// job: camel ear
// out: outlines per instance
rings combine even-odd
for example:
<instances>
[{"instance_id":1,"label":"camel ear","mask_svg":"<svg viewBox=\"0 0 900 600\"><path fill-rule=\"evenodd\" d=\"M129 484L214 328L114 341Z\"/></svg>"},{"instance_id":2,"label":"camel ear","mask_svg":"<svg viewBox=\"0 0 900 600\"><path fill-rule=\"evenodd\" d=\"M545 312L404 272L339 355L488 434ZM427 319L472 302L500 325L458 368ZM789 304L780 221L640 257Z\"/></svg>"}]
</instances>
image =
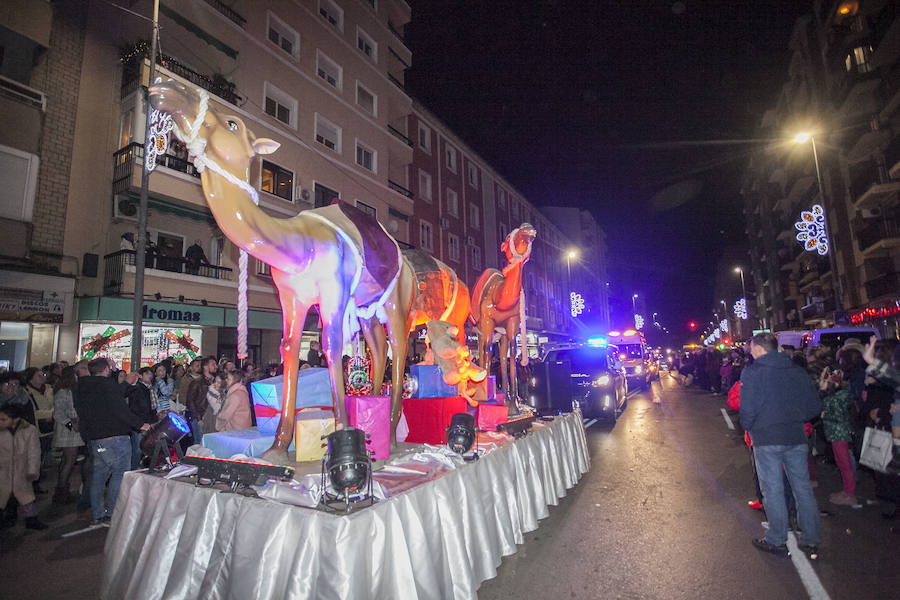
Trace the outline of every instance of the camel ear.
<instances>
[{"instance_id":1,"label":"camel ear","mask_svg":"<svg viewBox=\"0 0 900 600\"><path fill-rule=\"evenodd\" d=\"M256 154L260 155L264 155L273 153L280 147L280 143L267 138L258 138L252 142L252 146Z\"/></svg>"}]
</instances>

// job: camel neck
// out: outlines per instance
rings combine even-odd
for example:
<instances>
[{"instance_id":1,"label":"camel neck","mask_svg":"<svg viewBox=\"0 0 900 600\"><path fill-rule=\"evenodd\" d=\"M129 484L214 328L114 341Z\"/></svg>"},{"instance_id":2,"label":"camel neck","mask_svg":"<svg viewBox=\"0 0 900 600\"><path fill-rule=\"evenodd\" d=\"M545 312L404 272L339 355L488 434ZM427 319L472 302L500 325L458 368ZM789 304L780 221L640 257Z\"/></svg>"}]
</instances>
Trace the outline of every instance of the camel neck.
<instances>
[{"instance_id":1,"label":"camel neck","mask_svg":"<svg viewBox=\"0 0 900 600\"><path fill-rule=\"evenodd\" d=\"M514 307L519 300L520 294L522 287L522 274L524 261L514 265L505 272L499 301L497 302L496 307L501 310L506 310Z\"/></svg>"}]
</instances>

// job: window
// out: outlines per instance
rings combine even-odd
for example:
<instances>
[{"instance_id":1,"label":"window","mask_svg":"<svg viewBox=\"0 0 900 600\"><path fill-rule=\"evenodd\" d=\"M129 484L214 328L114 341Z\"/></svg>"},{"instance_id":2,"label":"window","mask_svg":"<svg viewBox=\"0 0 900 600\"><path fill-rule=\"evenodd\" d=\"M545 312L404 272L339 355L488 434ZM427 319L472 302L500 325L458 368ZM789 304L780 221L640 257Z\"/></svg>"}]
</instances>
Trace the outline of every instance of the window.
<instances>
[{"instance_id":1,"label":"window","mask_svg":"<svg viewBox=\"0 0 900 600\"><path fill-rule=\"evenodd\" d=\"M446 209L448 213L452 215L457 217L459 216L458 197L457 193L453 190L448 188L446 191Z\"/></svg>"},{"instance_id":2,"label":"window","mask_svg":"<svg viewBox=\"0 0 900 600\"><path fill-rule=\"evenodd\" d=\"M499 207L504 210L506 209L507 198L507 194L506 190L502 188L498 188L498 198L497 202Z\"/></svg>"},{"instance_id":3,"label":"window","mask_svg":"<svg viewBox=\"0 0 900 600\"><path fill-rule=\"evenodd\" d=\"M468 181L470 185L477 187L478 185L478 168L471 162L467 164L467 171Z\"/></svg>"},{"instance_id":4,"label":"window","mask_svg":"<svg viewBox=\"0 0 900 600\"><path fill-rule=\"evenodd\" d=\"M256 263L256 271L257 275L268 276L266 277L271 277L271 267L266 263L258 259L255 259Z\"/></svg>"},{"instance_id":5,"label":"window","mask_svg":"<svg viewBox=\"0 0 900 600\"><path fill-rule=\"evenodd\" d=\"M264 107L267 114L288 125L293 128L296 128L297 100L267 82L264 84Z\"/></svg>"},{"instance_id":6,"label":"window","mask_svg":"<svg viewBox=\"0 0 900 600\"><path fill-rule=\"evenodd\" d=\"M871 72L874 68L871 62L872 46L861 46L853 49L853 57L856 67L857 72L861 74Z\"/></svg>"},{"instance_id":7,"label":"window","mask_svg":"<svg viewBox=\"0 0 900 600\"><path fill-rule=\"evenodd\" d=\"M509 233L507 226L503 223L502 222L499 226L499 232L500 240L502 241L506 239Z\"/></svg>"},{"instance_id":8,"label":"window","mask_svg":"<svg viewBox=\"0 0 900 600\"><path fill-rule=\"evenodd\" d=\"M377 101L376 96L359 82L357 82L357 92L356 99L357 105L361 107L366 112L373 116L377 116Z\"/></svg>"},{"instance_id":9,"label":"window","mask_svg":"<svg viewBox=\"0 0 900 600\"><path fill-rule=\"evenodd\" d=\"M420 169L419 172L419 194L420 198L430 203L432 200L432 179L429 173Z\"/></svg>"},{"instance_id":10,"label":"window","mask_svg":"<svg viewBox=\"0 0 900 600\"><path fill-rule=\"evenodd\" d=\"M372 62L377 63L377 43L364 31L361 28L357 27L357 48L371 60Z\"/></svg>"},{"instance_id":11,"label":"window","mask_svg":"<svg viewBox=\"0 0 900 600\"><path fill-rule=\"evenodd\" d=\"M316 113L315 118L315 138L317 142L338 153L341 153L341 128L333 124L323 117Z\"/></svg>"},{"instance_id":12,"label":"window","mask_svg":"<svg viewBox=\"0 0 900 600\"><path fill-rule=\"evenodd\" d=\"M420 123L418 131L419 133L419 146L425 151L430 154L431 152L431 130L425 126Z\"/></svg>"},{"instance_id":13,"label":"window","mask_svg":"<svg viewBox=\"0 0 900 600\"><path fill-rule=\"evenodd\" d=\"M315 196L314 200L315 208L331 205L330 204L339 199L339 194L338 192L316 182L315 187Z\"/></svg>"},{"instance_id":14,"label":"window","mask_svg":"<svg viewBox=\"0 0 900 600\"><path fill-rule=\"evenodd\" d=\"M432 244L432 231L431 224L424 221L420 221L419 226L419 237L420 247L430 251L433 249Z\"/></svg>"},{"instance_id":15,"label":"window","mask_svg":"<svg viewBox=\"0 0 900 600\"><path fill-rule=\"evenodd\" d=\"M356 206L361 210L372 217L377 219L377 212L375 208L360 201L356 199Z\"/></svg>"},{"instance_id":16,"label":"window","mask_svg":"<svg viewBox=\"0 0 900 600\"><path fill-rule=\"evenodd\" d=\"M478 206L470 203L469 206L469 226L480 230L480 211Z\"/></svg>"},{"instance_id":17,"label":"window","mask_svg":"<svg viewBox=\"0 0 900 600\"><path fill-rule=\"evenodd\" d=\"M0 193L0 217L23 222L32 222L35 193L37 186L37 176L39 168L39 160L38 156L0 144L0 181L3 181L3 187Z\"/></svg>"},{"instance_id":18,"label":"window","mask_svg":"<svg viewBox=\"0 0 900 600\"><path fill-rule=\"evenodd\" d=\"M325 55L321 51L317 51L317 75L327 83L336 89L342 90L342 70L340 66Z\"/></svg>"},{"instance_id":19,"label":"window","mask_svg":"<svg viewBox=\"0 0 900 600\"><path fill-rule=\"evenodd\" d=\"M267 36L270 41L294 58L299 58L299 51L300 41L299 34L293 29L269 11L268 16L268 32Z\"/></svg>"},{"instance_id":20,"label":"window","mask_svg":"<svg viewBox=\"0 0 900 600\"><path fill-rule=\"evenodd\" d=\"M460 242L459 237L453 234L448 234L448 251L450 259L458 262L460 258Z\"/></svg>"},{"instance_id":21,"label":"window","mask_svg":"<svg viewBox=\"0 0 900 600\"><path fill-rule=\"evenodd\" d=\"M262 160L262 168L260 189L266 192L280 197L288 201L293 201L293 174L292 172L266 160Z\"/></svg>"},{"instance_id":22,"label":"window","mask_svg":"<svg viewBox=\"0 0 900 600\"><path fill-rule=\"evenodd\" d=\"M517 201L515 200L511 200L511 206L512 218L515 220L519 218L519 206Z\"/></svg>"},{"instance_id":23,"label":"window","mask_svg":"<svg viewBox=\"0 0 900 600\"><path fill-rule=\"evenodd\" d=\"M336 3L331 0L319 0L319 13L326 21L339 30L343 32L343 11Z\"/></svg>"},{"instance_id":24,"label":"window","mask_svg":"<svg viewBox=\"0 0 900 600\"><path fill-rule=\"evenodd\" d=\"M222 235L215 235L210 240L210 251L209 260L212 265L222 266L222 257L224 253L226 238Z\"/></svg>"},{"instance_id":25,"label":"window","mask_svg":"<svg viewBox=\"0 0 900 600\"><path fill-rule=\"evenodd\" d=\"M457 156L456 149L451 146L447 145L445 152L445 159L446 167L451 171L455 173L457 169Z\"/></svg>"},{"instance_id":26,"label":"window","mask_svg":"<svg viewBox=\"0 0 900 600\"><path fill-rule=\"evenodd\" d=\"M357 140L356 145L356 163L366 169L373 172L377 172L377 152Z\"/></svg>"},{"instance_id":27,"label":"window","mask_svg":"<svg viewBox=\"0 0 900 600\"><path fill-rule=\"evenodd\" d=\"M477 246L472 246L472 265L475 270L481 269L481 249Z\"/></svg>"}]
</instances>

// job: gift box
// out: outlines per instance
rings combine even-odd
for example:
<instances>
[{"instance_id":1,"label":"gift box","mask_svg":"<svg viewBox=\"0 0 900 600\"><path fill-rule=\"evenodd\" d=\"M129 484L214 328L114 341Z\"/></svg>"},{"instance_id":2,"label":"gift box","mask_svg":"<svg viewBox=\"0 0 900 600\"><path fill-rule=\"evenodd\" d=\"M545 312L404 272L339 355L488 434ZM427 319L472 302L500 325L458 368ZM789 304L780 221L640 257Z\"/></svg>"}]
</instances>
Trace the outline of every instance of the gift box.
<instances>
[{"instance_id":1,"label":"gift box","mask_svg":"<svg viewBox=\"0 0 900 600\"><path fill-rule=\"evenodd\" d=\"M506 423L508 420L509 409L506 405L487 404L483 403L478 406L476 414L476 427L481 431L495 431L498 424Z\"/></svg>"},{"instance_id":2,"label":"gift box","mask_svg":"<svg viewBox=\"0 0 900 600\"><path fill-rule=\"evenodd\" d=\"M428 398L413 398L405 399L403 403L403 412L407 420L409 431L406 441L410 443L441 445L446 444L446 431L454 414L467 412L467 403L463 397L459 396L450 397Z\"/></svg>"},{"instance_id":3,"label":"gift box","mask_svg":"<svg viewBox=\"0 0 900 600\"><path fill-rule=\"evenodd\" d=\"M469 390L474 389L473 399L479 402L493 402L496 396L496 376L490 376L478 383L472 382L469 383Z\"/></svg>"},{"instance_id":4,"label":"gift box","mask_svg":"<svg viewBox=\"0 0 900 600\"><path fill-rule=\"evenodd\" d=\"M410 378L414 379L417 385L412 397L417 398L427 398L450 397L457 396L459 392L456 385L449 385L444 382L442 373L439 367L435 365L410 365Z\"/></svg>"},{"instance_id":5,"label":"gift box","mask_svg":"<svg viewBox=\"0 0 900 600\"><path fill-rule=\"evenodd\" d=\"M367 446L370 451L375 452L372 456L373 460L388 460L390 456L390 396L347 396L346 403L350 426L362 430L368 435Z\"/></svg>"},{"instance_id":6,"label":"gift box","mask_svg":"<svg viewBox=\"0 0 900 600\"><path fill-rule=\"evenodd\" d=\"M296 462L309 461L321 461L327 449L327 441L322 439L327 436L335 430L335 424L333 411L313 408L306 408L297 413L295 425L295 435L294 439Z\"/></svg>"},{"instance_id":7,"label":"gift box","mask_svg":"<svg viewBox=\"0 0 900 600\"><path fill-rule=\"evenodd\" d=\"M262 433L275 433L279 422L282 407L283 385L283 376L277 376L251 383L251 393L258 430ZM304 408L313 407L331 408L333 404L330 379L328 370L324 368L310 368L299 371L297 390L295 397L295 414Z\"/></svg>"}]
</instances>

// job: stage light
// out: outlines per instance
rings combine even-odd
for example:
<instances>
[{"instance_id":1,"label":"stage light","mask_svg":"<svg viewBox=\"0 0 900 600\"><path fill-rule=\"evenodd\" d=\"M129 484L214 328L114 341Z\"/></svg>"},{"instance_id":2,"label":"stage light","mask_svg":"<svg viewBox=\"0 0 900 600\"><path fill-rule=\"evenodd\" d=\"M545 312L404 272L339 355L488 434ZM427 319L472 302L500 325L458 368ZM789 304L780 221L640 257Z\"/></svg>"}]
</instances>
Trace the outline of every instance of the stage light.
<instances>
[{"instance_id":1,"label":"stage light","mask_svg":"<svg viewBox=\"0 0 900 600\"><path fill-rule=\"evenodd\" d=\"M451 421L446 433L446 442L448 447L454 452L461 455L465 454L472 446L475 440L475 418L467 413L458 413L451 416Z\"/></svg>"},{"instance_id":2,"label":"stage light","mask_svg":"<svg viewBox=\"0 0 900 600\"><path fill-rule=\"evenodd\" d=\"M618 331L610 331L608 335L612 337L617 337L621 335L622 334Z\"/></svg>"},{"instance_id":3,"label":"stage light","mask_svg":"<svg viewBox=\"0 0 900 600\"><path fill-rule=\"evenodd\" d=\"M185 298L185 296L183 295L179 295L178 298L179 302L184 302Z\"/></svg>"},{"instance_id":4,"label":"stage light","mask_svg":"<svg viewBox=\"0 0 900 600\"><path fill-rule=\"evenodd\" d=\"M147 463L150 470L156 470L160 459L164 459L164 466L169 468L173 465L170 453L174 447L180 460L183 456L179 441L191 432L187 422L174 412L170 412L164 419L151 426L141 439L140 446L142 453L148 461Z\"/></svg>"},{"instance_id":5,"label":"stage light","mask_svg":"<svg viewBox=\"0 0 900 600\"><path fill-rule=\"evenodd\" d=\"M203 306L207 306L208 304L208 303L207 299L203 298L202 300L201 298L201 305Z\"/></svg>"},{"instance_id":6,"label":"stage light","mask_svg":"<svg viewBox=\"0 0 900 600\"><path fill-rule=\"evenodd\" d=\"M160 292L156 292L154 295L154 298L158 301L162 299L162 296Z\"/></svg>"},{"instance_id":7,"label":"stage light","mask_svg":"<svg viewBox=\"0 0 900 600\"><path fill-rule=\"evenodd\" d=\"M637 335L637 331L633 329L629 329L624 332L624 336L627 337L632 337L636 335Z\"/></svg>"},{"instance_id":8,"label":"stage light","mask_svg":"<svg viewBox=\"0 0 900 600\"><path fill-rule=\"evenodd\" d=\"M350 427L330 433L327 437L327 452L322 463L322 487L323 491L322 502L329 509L336 502L343 502L346 511L350 510L350 496L362 495L361 499L372 498L371 489L371 464L370 453L366 447L366 435L364 431ZM333 495L326 491L325 482L326 470L332 486L339 496ZM365 486L367 491L362 492Z\"/></svg>"}]
</instances>

